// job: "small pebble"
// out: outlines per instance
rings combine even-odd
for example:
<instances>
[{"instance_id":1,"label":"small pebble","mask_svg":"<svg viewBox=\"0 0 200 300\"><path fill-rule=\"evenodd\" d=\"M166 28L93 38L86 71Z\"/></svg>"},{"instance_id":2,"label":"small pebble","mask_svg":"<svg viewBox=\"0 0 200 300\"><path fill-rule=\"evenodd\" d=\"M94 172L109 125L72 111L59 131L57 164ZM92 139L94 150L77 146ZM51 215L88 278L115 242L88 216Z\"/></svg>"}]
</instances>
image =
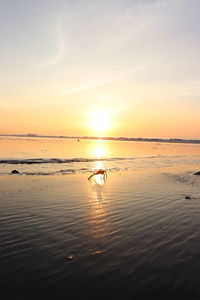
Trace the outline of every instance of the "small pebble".
<instances>
[{"instance_id":1,"label":"small pebble","mask_svg":"<svg viewBox=\"0 0 200 300\"><path fill-rule=\"evenodd\" d=\"M74 259L74 255L70 255L66 257L67 260L71 260Z\"/></svg>"}]
</instances>

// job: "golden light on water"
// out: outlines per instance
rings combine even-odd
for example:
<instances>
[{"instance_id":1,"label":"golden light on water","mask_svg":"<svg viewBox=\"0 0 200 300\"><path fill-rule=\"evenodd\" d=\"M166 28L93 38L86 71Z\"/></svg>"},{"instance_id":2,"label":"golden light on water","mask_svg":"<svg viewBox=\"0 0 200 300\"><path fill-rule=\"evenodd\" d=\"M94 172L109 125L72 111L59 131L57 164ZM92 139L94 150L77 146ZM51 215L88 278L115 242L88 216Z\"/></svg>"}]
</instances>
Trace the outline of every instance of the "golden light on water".
<instances>
[{"instance_id":1,"label":"golden light on water","mask_svg":"<svg viewBox=\"0 0 200 300\"><path fill-rule=\"evenodd\" d=\"M95 168L96 170L101 169L105 168L104 167L104 162L102 161L96 161L95 164Z\"/></svg>"},{"instance_id":2,"label":"golden light on water","mask_svg":"<svg viewBox=\"0 0 200 300\"><path fill-rule=\"evenodd\" d=\"M100 140L96 140L98 141L93 141L90 145L89 152L91 156L98 159L100 158L104 158L108 157L108 148L105 142L106 141ZM99 167L98 169L102 168L103 167Z\"/></svg>"},{"instance_id":3,"label":"golden light on water","mask_svg":"<svg viewBox=\"0 0 200 300\"><path fill-rule=\"evenodd\" d=\"M107 211L109 203L107 199L105 197L106 186L99 176L98 174L93 180L89 181L89 197L88 197L90 204L89 208L90 207L89 211L88 220L90 227L91 241L91 245L95 253L99 253L104 252L105 249L99 246L104 239L108 236L109 228L109 222L107 222ZM96 161L94 167L94 172L96 169L100 169L104 167L104 162L102 161Z\"/></svg>"},{"instance_id":4,"label":"golden light on water","mask_svg":"<svg viewBox=\"0 0 200 300\"><path fill-rule=\"evenodd\" d=\"M101 145L97 145L94 149L94 156L97 158L101 158L106 156L106 151L105 147L104 147Z\"/></svg>"},{"instance_id":5,"label":"golden light on water","mask_svg":"<svg viewBox=\"0 0 200 300\"><path fill-rule=\"evenodd\" d=\"M90 149L91 156L97 159L105 158L108 157L108 149L107 149L105 141L101 140L96 140L98 141L94 141L91 145L93 146ZM97 175L95 175L92 179L92 184L97 185L103 186L105 182L105 179L103 175L101 174ZM94 169L94 173L97 170L101 169L105 169L104 163L105 162L101 160L99 161L95 161Z\"/></svg>"}]
</instances>

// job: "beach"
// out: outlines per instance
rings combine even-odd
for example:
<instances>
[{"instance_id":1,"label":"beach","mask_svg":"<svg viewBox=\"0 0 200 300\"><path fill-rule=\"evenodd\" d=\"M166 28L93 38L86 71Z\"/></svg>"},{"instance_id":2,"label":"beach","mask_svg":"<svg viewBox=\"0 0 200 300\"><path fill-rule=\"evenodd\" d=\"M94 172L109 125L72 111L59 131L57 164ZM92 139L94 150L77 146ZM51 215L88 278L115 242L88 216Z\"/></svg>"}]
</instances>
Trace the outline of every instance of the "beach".
<instances>
[{"instance_id":1,"label":"beach","mask_svg":"<svg viewBox=\"0 0 200 300\"><path fill-rule=\"evenodd\" d=\"M64 299L167 299L171 298L200 299L200 283L199 274L200 258L199 254L200 228L199 212L200 208L200 177L192 174L200 170L200 145L183 145L147 143L96 141L67 141L38 139L1 139L1 148L0 203L0 266L0 299L34 299L42 297ZM101 167L107 171L107 178L105 182L96 180L95 176L89 182L88 177ZM13 169L17 169L19 174L10 174Z\"/></svg>"},{"instance_id":2,"label":"beach","mask_svg":"<svg viewBox=\"0 0 200 300\"><path fill-rule=\"evenodd\" d=\"M138 0L32 1L0 1L0 157L0 300L56 300L200 300L200 124L199 120L200 104L200 16L200 0Z\"/></svg>"}]
</instances>

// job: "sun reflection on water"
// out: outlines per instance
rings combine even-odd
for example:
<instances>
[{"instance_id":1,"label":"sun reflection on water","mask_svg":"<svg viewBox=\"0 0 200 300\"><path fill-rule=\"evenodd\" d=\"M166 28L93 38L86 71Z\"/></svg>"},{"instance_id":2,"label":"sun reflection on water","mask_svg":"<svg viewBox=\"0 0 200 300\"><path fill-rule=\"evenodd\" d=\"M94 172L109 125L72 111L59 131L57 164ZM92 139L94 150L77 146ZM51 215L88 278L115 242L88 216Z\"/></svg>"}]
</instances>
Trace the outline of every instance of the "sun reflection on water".
<instances>
[{"instance_id":1,"label":"sun reflection on water","mask_svg":"<svg viewBox=\"0 0 200 300\"><path fill-rule=\"evenodd\" d=\"M102 175L96 175L93 180L89 181L89 198L88 196L90 206L88 218L91 240L91 248L94 254L102 254L105 250L105 244L109 236L109 228L107 220L108 206L109 203L106 198L106 187L105 182L102 178L101 179ZM100 169L104 167L103 161L96 161L95 164L95 169Z\"/></svg>"},{"instance_id":2,"label":"sun reflection on water","mask_svg":"<svg viewBox=\"0 0 200 300\"><path fill-rule=\"evenodd\" d=\"M102 161L96 161L95 164L95 168L96 170L100 169L104 169L104 162Z\"/></svg>"},{"instance_id":3,"label":"sun reflection on water","mask_svg":"<svg viewBox=\"0 0 200 300\"><path fill-rule=\"evenodd\" d=\"M107 211L108 205L106 201L105 200L104 188L102 186L95 184L97 185L93 186L91 191L90 198L90 206L88 218L90 233L90 245L91 251L95 254L100 254L104 252L105 252L106 246L106 242L108 238L109 234L109 228L107 220Z\"/></svg>"},{"instance_id":4,"label":"sun reflection on water","mask_svg":"<svg viewBox=\"0 0 200 300\"><path fill-rule=\"evenodd\" d=\"M107 157L107 149L105 144L103 140L98 140L91 144L90 153L93 158L100 159ZM100 185L98 186L103 186L105 183L105 176L101 174L99 174L91 177L90 184L94 187ZM105 162L102 160L99 160L95 161L93 169L94 173L98 170L105 169Z\"/></svg>"},{"instance_id":5,"label":"sun reflection on water","mask_svg":"<svg viewBox=\"0 0 200 300\"><path fill-rule=\"evenodd\" d=\"M108 156L108 149L106 144L105 141L101 140L97 140L92 143L91 144L89 151L91 156L98 159L101 158L109 157Z\"/></svg>"}]
</instances>

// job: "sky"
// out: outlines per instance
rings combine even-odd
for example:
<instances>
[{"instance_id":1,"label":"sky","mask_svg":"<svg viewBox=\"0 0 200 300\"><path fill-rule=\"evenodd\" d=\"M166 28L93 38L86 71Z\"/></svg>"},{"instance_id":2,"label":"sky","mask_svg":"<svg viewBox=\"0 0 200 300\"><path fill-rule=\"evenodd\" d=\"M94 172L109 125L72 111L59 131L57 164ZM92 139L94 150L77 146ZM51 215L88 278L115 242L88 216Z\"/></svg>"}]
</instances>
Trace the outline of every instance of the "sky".
<instances>
[{"instance_id":1,"label":"sky","mask_svg":"<svg viewBox=\"0 0 200 300\"><path fill-rule=\"evenodd\" d=\"M0 0L0 134L25 134L29 133L55 135L97 136L167 138L191 138L200 139L200 124L199 120L200 104L200 0L53 0Z\"/></svg>"}]
</instances>

